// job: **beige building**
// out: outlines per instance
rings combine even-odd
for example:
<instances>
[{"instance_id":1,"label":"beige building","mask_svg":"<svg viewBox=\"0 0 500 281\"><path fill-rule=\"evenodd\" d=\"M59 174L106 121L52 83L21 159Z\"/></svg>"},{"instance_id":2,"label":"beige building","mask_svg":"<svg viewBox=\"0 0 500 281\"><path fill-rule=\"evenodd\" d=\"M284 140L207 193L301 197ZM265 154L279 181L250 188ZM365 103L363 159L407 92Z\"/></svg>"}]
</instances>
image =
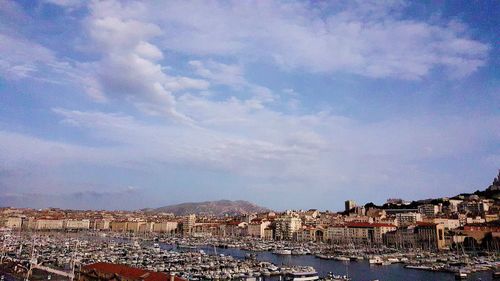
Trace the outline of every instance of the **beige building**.
<instances>
[{"instance_id":1,"label":"beige building","mask_svg":"<svg viewBox=\"0 0 500 281\"><path fill-rule=\"evenodd\" d=\"M247 235L252 237L263 238L265 235L265 230L271 223L270 221L260 220L253 220L252 222L247 225Z\"/></svg>"},{"instance_id":2,"label":"beige building","mask_svg":"<svg viewBox=\"0 0 500 281\"><path fill-rule=\"evenodd\" d=\"M191 235L197 237L199 237L220 236L222 232L221 230L220 223L202 222L204 223L195 223L195 224L191 231Z\"/></svg>"},{"instance_id":3,"label":"beige building","mask_svg":"<svg viewBox=\"0 0 500 281\"><path fill-rule=\"evenodd\" d=\"M151 232L153 229L153 223L144 221L129 221L127 224L127 228L126 228L128 232L140 233Z\"/></svg>"},{"instance_id":4,"label":"beige building","mask_svg":"<svg viewBox=\"0 0 500 281\"><path fill-rule=\"evenodd\" d=\"M426 249L444 249L446 245L445 242L444 225L432 223L427 223L421 222L417 224L416 231L416 236L417 244L419 244L421 248Z\"/></svg>"},{"instance_id":5,"label":"beige building","mask_svg":"<svg viewBox=\"0 0 500 281\"><path fill-rule=\"evenodd\" d=\"M449 208L448 206L450 212L458 212L458 208L459 204L463 202L463 200L451 199L447 201L449 202L449 206Z\"/></svg>"},{"instance_id":6,"label":"beige building","mask_svg":"<svg viewBox=\"0 0 500 281\"><path fill-rule=\"evenodd\" d=\"M241 236L245 235L247 228L248 223L247 222L237 221L232 221L227 223L219 225L219 232L221 236L228 237L237 236Z\"/></svg>"},{"instance_id":7,"label":"beige building","mask_svg":"<svg viewBox=\"0 0 500 281\"><path fill-rule=\"evenodd\" d=\"M110 223L110 228L112 231L119 232L126 232L127 230L128 225L128 221L113 221L111 222Z\"/></svg>"},{"instance_id":8,"label":"beige building","mask_svg":"<svg viewBox=\"0 0 500 281\"><path fill-rule=\"evenodd\" d=\"M85 219L81 220L74 220L68 219L70 220L64 220L64 228L67 229L80 230L89 229L90 227L90 220Z\"/></svg>"},{"instance_id":9,"label":"beige building","mask_svg":"<svg viewBox=\"0 0 500 281\"><path fill-rule=\"evenodd\" d=\"M324 228L320 226L316 227L304 226L297 233L297 241L322 241L325 239L327 230L323 229Z\"/></svg>"},{"instance_id":10,"label":"beige building","mask_svg":"<svg viewBox=\"0 0 500 281\"><path fill-rule=\"evenodd\" d=\"M64 228L64 220L60 219L30 219L29 223L29 227L32 229L39 230L60 230Z\"/></svg>"},{"instance_id":11,"label":"beige building","mask_svg":"<svg viewBox=\"0 0 500 281\"><path fill-rule=\"evenodd\" d=\"M264 234L263 239L266 240L273 240L274 234L274 232L272 228L270 227L268 227L264 229Z\"/></svg>"},{"instance_id":12,"label":"beige building","mask_svg":"<svg viewBox=\"0 0 500 281\"><path fill-rule=\"evenodd\" d=\"M165 221L161 222L155 222L153 225L153 230L154 232L165 233L169 233L173 234L177 232L178 224L178 222L174 221Z\"/></svg>"},{"instance_id":13,"label":"beige building","mask_svg":"<svg viewBox=\"0 0 500 281\"><path fill-rule=\"evenodd\" d=\"M106 230L110 229L110 220L102 219L98 219L94 221L94 225L93 228L97 230Z\"/></svg>"},{"instance_id":14,"label":"beige building","mask_svg":"<svg viewBox=\"0 0 500 281\"><path fill-rule=\"evenodd\" d=\"M396 226L391 224L375 223L364 223L351 222L341 225L336 225L328 227L326 231L326 240L336 243L372 243L379 244L383 243L384 236L387 232L396 230L398 228Z\"/></svg>"},{"instance_id":15,"label":"beige building","mask_svg":"<svg viewBox=\"0 0 500 281\"><path fill-rule=\"evenodd\" d=\"M4 225L6 228L15 229L20 229L22 226L23 222L23 218L19 217L9 217L4 220Z\"/></svg>"},{"instance_id":16,"label":"beige building","mask_svg":"<svg viewBox=\"0 0 500 281\"><path fill-rule=\"evenodd\" d=\"M445 231L446 230L452 230L460 227L460 222L458 219L440 218L434 218L430 220L424 220L427 222L443 225Z\"/></svg>"},{"instance_id":17,"label":"beige building","mask_svg":"<svg viewBox=\"0 0 500 281\"><path fill-rule=\"evenodd\" d=\"M193 214L185 216L184 216L182 220L182 235L185 236L189 236L191 235L196 222L196 216Z\"/></svg>"}]
</instances>

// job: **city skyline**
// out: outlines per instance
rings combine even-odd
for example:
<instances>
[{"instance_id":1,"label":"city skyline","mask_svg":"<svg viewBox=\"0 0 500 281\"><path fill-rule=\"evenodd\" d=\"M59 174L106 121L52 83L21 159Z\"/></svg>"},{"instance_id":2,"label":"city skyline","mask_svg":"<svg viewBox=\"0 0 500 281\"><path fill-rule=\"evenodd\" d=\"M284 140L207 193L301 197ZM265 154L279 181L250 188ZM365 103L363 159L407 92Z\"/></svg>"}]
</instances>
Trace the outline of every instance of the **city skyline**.
<instances>
[{"instance_id":1,"label":"city skyline","mask_svg":"<svg viewBox=\"0 0 500 281\"><path fill-rule=\"evenodd\" d=\"M81 209L121 209L130 210L188 202L243 199L274 210L318 208L324 210L342 210L345 200L382 203L388 198L415 200L455 195L488 187L500 168L500 101L499 3L494 1L453 1L412 3L407 1L299 2L264 1L248 2L209 2L169 1L163 2L50 0L37 2L0 0L0 206Z\"/></svg>"}]
</instances>

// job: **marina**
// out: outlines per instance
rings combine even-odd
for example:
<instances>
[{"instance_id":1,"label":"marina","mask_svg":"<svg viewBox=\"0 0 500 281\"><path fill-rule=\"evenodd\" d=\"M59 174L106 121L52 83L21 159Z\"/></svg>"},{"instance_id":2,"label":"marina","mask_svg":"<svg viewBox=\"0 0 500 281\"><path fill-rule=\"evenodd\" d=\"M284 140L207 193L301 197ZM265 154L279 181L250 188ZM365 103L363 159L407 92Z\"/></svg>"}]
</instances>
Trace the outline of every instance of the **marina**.
<instances>
[{"instance_id":1,"label":"marina","mask_svg":"<svg viewBox=\"0 0 500 281\"><path fill-rule=\"evenodd\" d=\"M78 268L83 265L100 262L118 263L160 272L169 272L190 280L299 280L304 281L322 279L332 281L338 280L381 281L402 280L403 276L410 276L414 280L468 280L493 280L494 271L499 265L498 256L468 256L468 264L459 263L461 256L450 253L435 253L419 251L411 253L396 252L392 249L364 249L353 253L339 247L317 243L296 243L276 241L272 242L253 239L232 239L157 237L137 237L89 232L76 234L49 233L45 234L27 234L3 233L3 246L2 263L15 263L27 269L33 264L46 266L78 276Z\"/></svg>"}]
</instances>

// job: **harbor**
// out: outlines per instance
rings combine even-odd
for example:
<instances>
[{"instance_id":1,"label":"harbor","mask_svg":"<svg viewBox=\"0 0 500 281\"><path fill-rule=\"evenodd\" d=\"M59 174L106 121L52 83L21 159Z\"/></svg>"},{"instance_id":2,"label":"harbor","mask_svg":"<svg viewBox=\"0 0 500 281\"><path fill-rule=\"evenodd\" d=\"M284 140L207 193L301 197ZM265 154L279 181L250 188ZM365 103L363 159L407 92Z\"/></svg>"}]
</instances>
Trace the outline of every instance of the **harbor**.
<instances>
[{"instance_id":1,"label":"harbor","mask_svg":"<svg viewBox=\"0 0 500 281\"><path fill-rule=\"evenodd\" d=\"M3 246L2 264L17 264L17 279L27 273L33 265L41 265L77 276L82 265L103 262L129 265L153 271L168 272L189 280L282 280L295 273L312 273L325 280L386 281L399 280L409 277L413 280L455 280L458 273L466 273L464 280L493 280L494 271L500 266L498 255L481 256L470 254L466 256L448 252L436 253L421 251L405 252L387 248L353 250L348 247L335 246L322 243L297 243L278 241L264 241L256 239L247 239L185 238L164 236L134 236L111 233L85 232L87 233L4 233L1 242ZM461 262L467 257L467 262Z\"/></svg>"}]
</instances>

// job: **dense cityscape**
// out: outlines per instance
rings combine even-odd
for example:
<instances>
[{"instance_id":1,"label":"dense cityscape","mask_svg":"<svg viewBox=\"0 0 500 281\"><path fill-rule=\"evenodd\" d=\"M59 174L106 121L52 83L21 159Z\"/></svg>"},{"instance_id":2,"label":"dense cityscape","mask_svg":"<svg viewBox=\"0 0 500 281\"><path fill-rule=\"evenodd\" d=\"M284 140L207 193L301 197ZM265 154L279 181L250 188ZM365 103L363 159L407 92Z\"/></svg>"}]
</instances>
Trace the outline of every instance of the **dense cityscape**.
<instances>
[{"instance_id":1,"label":"dense cityscape","mask_svg":"<svg viewBox=\"0 0 500 281\"><path fill-rule=\"evenodd\" d=\"M317 259L346 263L367 263L373 266L388 266L392 264L403 264L405 269L449 273L459 279L466 279L470 273L485 271L497 277L500 264L500 174L484 191L450 197L409 202L401 199L389 199L381 207L371 203L359 205L353 200L345 200L345 210L340 212L320 211L315 209L305 210L269 211L218 216L198 214L180 215L155 211L148 209L140 211L91 211L65 210L54 208L35 210L31 209L5 208L1 209L2 237L2 270L18 278L47 278L39 271L72 279L91 280L103 274L125 274L140 269L146 272L162 273L190 280L233 279L252 280L256 278L287 277L294 274L306 274L301 278L314 278L318 271L311 266L279 264L258 260L256 253L269 252L277 257L310 255ZM351 280L348 273L324 273L324 280ZM235 257L217 253L217 249L237 249L245 253L238 252Z\"/></svg>"},{"instance_id":2,"label":"dense cityscape","mask_svg":"<svg viewBox=\"0 0 500 281\"><path fill-rule=\"evenodd\" d=\"M0 0L0 281L457 281L500 281L500 0L349 0Z\"/></svg>"}]
</instances>

